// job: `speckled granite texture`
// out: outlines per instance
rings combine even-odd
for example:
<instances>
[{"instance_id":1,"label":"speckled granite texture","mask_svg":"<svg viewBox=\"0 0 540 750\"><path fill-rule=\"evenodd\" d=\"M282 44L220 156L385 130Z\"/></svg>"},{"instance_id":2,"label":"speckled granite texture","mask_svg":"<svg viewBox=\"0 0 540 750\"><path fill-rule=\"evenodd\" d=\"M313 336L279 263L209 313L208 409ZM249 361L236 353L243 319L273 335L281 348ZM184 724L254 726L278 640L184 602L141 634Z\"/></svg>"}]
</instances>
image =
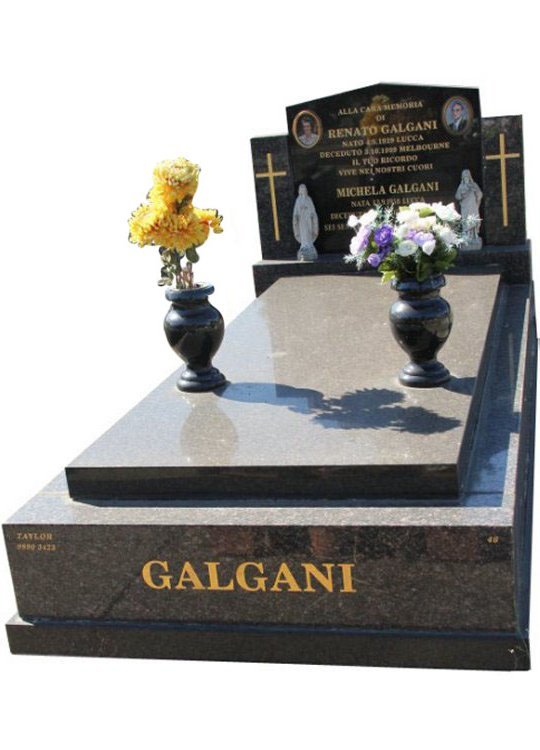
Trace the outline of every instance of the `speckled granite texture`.
<instances>
[{"instance_id":1,"label":"speckled granite texture","mask_svg":"<svg viewBox=\"0 0 540 750\"><path fill-rule=\"evenodd\" d=\"M287 135L255 138L251 139L253 167L262 257L267 259L278 258L295 258L299 247L293 235L292 224L293 209L295 200L294 181L289 159Z\"/></svg>"},{"instance_id":2,"label":"speckled granite texture","mask_svg":"<svg viewBox=\"0 0 540 750\"><path fill-rule=\"evenodd\" d=\"M462 495L450 505L441 505L438 498L402 501L398 498L361 497L329 502L323 498L309 502L272 494L264 499L189 499L158 502L99 500L75 501L69 497L64 477L59 477L4 525L4 529L20 615L7 626L11 647L15 653L54 653L177 658L508 669L528 668L528 607L535 391L536 335L528 285L506 286L499 299L500 333L495 339L477 418L477 438L471 443L469 469ZM220 562L220 583L230 582L241 561L260 562L271 583L282 561L302 584L299 593L286 584L275 591L218 590L185 588L175 588L182 564L188 559L200 573L206 561ZM353 592L329 591L317 583L309 593L302 581L302 564L351 566ZM174 587L157 590L145 585L141 569L148 560L167 561Z\"/></svg>"},{"instance_id":3,"label":"speckled granite texture","mask_svg":"<svg viewBox=\"0 0 540 750\"><path fill-rule=\"evenodd\" d=\"M488 245L501 245L505 246L524 243L526 238L523 125L521 116L482 118L482 142L485 192L481 213L483 217L483 234Z\"/></svg>"},{"instance_id":4,"label":"speckled granite texture","mask_svg":"<svg viewBox=\"0 0 540 750\"><path fill-rule=\"evenodd\" d=\"M521 245L501 247L503 246L486 245L480 250L473 250L461 253L457 260L457 266L446 275L449 281L455 274L493 273L500 273L503 280L509 283L529 283L531 279L531 257L530 242ZM339 275L357 275L351 270L351 266L343 260L348 249L344 248L342 253L321 255L317 263L304 263L294 260L263 260L253 266L255 292L258 297L267 290L277 279L306 276L317 276L330 274ZM363 274L379 278L377 271L367 271Z\"/></svg>"},{"instance_id":5,"label":"speckled granite texture","mask_svg":"<svg viewBox=\"0 0 540 750\"><path fill-rule=\"evenodd\" d=\"M440 502L440 497L409 498L372 496L360 491L357 497L307 499L280 495L278 482L269 485L266 497L185 498L169 500L97 498L74 501L62 474L3 525L20 615L7 624L12 652L172 658L504 669L529 668L528 624L536 363L536 331L529 285L501 285L489 347L489 363L474 411L476 430L460 436L469 457L460 495ZM474 376L467 371L458 340L444 358L463 387L426 393L430 409L449 420L474 391ZM254 385L255 405L263 411L283 399L283 413L314 418L320 413L320 398L313 412L309 395L315 388L308 375L303 394L274 390L270 403ZM299 388L306 369L277 355L270 360L277 382ZM271 318L282 335L266 351L288 352L287 321L296 326L294 305ZM325 418L337 421L328 434L363 435L353 409L346 419L329 411ZM395 432L402 458L412 443L426 437L411 424ZM219 460L228 461L235 436L223 414L217 422L223 439ZM183 442L180 428L178 450L192 450L191 461L204 456L204 443L197 443L195 428ZM169 587L150 587L142 574L146 562L160 560L152 581L161 583L160 573L171 575ZM332 586L304 577L306 564L332 576ZM245 562L262 566L250 569L246 587L240 586L239 567ZM201 578L201 588L186 582L186 560ZM373 366L352 347L344 356L358 356L358 371ZM406 393L402 401L378 404L380 410L412 405ZM388 355L400 363L400 351L389 338ZM370 422L369 431L388 430L388 425ZM323 315L318 327L323 341L327 335ZM207 567L220 568L212 585ZM300 590L281 571L284 564ZM442 413L452 399L454 414ZM309 360L310 353L299 348L298 355ZM257 586L256 573L267 580ZM321 383L327 375L312 375ZM341 573L351 571L348 583Z\"/></svg>"},{"instance_id":6,"label":"speckled granite texture","mask_svg":"<svg viewBox=\"0 0 540 750\"><path fill-rule=\"evenodd\" d=\"M66 472L71 496L78 499L174 499L288 496L309 501L364 497L423 498L443 502L457 498L467 469L470 439L482 387L484 352L488 361L498 332L488 334L494 310L504 302L496 302L499 279L497 274L452 277L442 293L454 309L454 328L440 356L454 376L444 389L409 389L398 384L398 371L409 360L393 339L387 313L396 296L393 290L371 277L320 276L278 280L263 296L252 303L229 328L215 365L228 374L229 383L213 393L179 394L175 373L68 466Z\"/></svg>"}]
</instances>

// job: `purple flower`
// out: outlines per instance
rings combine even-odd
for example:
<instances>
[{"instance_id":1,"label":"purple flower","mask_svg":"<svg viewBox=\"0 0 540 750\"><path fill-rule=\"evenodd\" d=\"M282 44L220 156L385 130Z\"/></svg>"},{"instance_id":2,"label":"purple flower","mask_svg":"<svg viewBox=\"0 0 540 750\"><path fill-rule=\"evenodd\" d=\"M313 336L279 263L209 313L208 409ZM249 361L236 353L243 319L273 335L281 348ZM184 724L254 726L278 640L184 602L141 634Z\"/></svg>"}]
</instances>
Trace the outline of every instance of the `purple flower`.
<instances>
[{"instance_id":1,"label":"purple flower","mask_svg":"<svg viewBox=\"0 0 540 750\"><path fill-rule=\"evenodd\" d=\"M434 239L434 234L427 232L417 232L413 240L422 248L426 243L431 243Z\"/></svg>"},{"instance_id":2,"label":"purple flower","mask_svg":"<svg viewBox=\"0 0 540 750\"><path fill-rule=\"evenodd\" d=\"M372 267L377 268L380 264L382 260L379 254L377 253L373 253L368 256L367 261Z\"/></svg>"},{"instance_id":3,"label":"purple flower","mask_svg":"<svg viewBox=\"0 0 540 750\"><path fill-rule=\"evenodd\" d=\"M393 232L392 228L388 225L384 225L375 231L374 238L376 244L380 247L388 245L392 242L393 238Z\"/></svg>"},{"instance_id":4,"label":"purple flower","mask_svg":"<svg viewBox=\"0 0 540 750\"><path fill-rule=\"evenodd\" d=\"M391 245L387 245L385 246L380 248L378 253L381 257L381 261L385 259L387 255L391 252L392 248L392 246Z\"/></svg>"}]
</instances>

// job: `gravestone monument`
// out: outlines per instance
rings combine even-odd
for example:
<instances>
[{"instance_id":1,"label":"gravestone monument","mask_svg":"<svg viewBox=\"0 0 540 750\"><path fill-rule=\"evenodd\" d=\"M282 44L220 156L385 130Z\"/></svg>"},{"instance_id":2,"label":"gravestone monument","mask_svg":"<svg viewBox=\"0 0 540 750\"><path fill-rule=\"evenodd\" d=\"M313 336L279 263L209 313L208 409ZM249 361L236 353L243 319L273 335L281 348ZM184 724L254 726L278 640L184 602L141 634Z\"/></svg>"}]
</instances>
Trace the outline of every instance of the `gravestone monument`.
<instances>
[{"instance_id":1,"label":"gravestone monument","mask_svg":"<svg viewBox=\"0 0 540 750\"><path fill-rule=\"evenodd\" d=\"M537 343L528 245L466 251L467 262L448 275L445 295L454 310L454 327L443 356L453 378L441 389L415 390L401 385L397 377L404 358L386 322L394 291L369 274L353 274L334 250L345 236L332 212L348 212L354 201L394 195L452 200L464 169L470 170L487 200L482 232L518 242L525 225L519 209L521 144L509 137L522 127L511 118L495 118L482 147L478 93L473 90L382 86L288 108L293 146L281 137L253 141L258 208L265 259L255 275L260 295L230 326L214 363L230 377L225 386L209 393L179 393L176 372L65 468L64 472L3 525L19 612L6 626L13 653L523 670L530 666L528 630ZM309 184L326 227L316 262L297 262L292 219L299 180ZM366 140L366 135L339 133L357 127L352 99L368 118L392 130L375 137L395 140L338 147L363 151L355 156L319 156L332 140ZM400 172L376 171L383 149L398 145L437 147L402 152L419 158L400 164L431 165L414 183ZM425 129L403 128L403 113L411 123L438 123ZM342 160L353 158L361 165L344 167Z\"/></svg>"},{"instance_id":2,"label":"gravestone monument","mask_svg":"<svg viewBox=\"0 0 540 750\"><path fill-rule=\"evenodd\" d=\"M341 252L348 246L350 235L346 221L351 213L363 213L376 204L410 203L417 201L449 203L453 201L464 169L469 169L477 181L482 181L480 101L477 89L465 89L378 84L358 90L287 107L290 158L295 182L306 184L320 215L321 233L318 244L321 252ZM301 130L313 121L313 134L307 142Z\"/></svg>"},{"instance_id":3,"label":"gravestone monument","mask_svg":"<svg viewBox=\"0 0 540 750\"><path fill-rule=\"evenodd\" d=\"M319 262L334 273L344 273L341 257L346 253L351 236L345 222L351 213L362 213L377 204L409 203L415 200L454 202L461 208L457 194L466 170L482 195L479 207L479 222L458 262L462 265L498 265L506 278L522 278L527 275L529 251L526 245L522 128L521 117L481 118L479 90L441 86L411 86L381 83L356 90L286 107L288 135L251 139L263 261L254 267L255 285L257 295L282 274L318 273L320 269L299 269L296 262L297 245L289 229L276 240L273 215L279 215L279 226L286 229L291 226L294 196L300 184L305 184L314 202L320 221L320 235L317 241ZM257 175L261 173L263 161L269 159L279 163L280 178L274 180L274 197Z\"/></svg>"}]
</instances>

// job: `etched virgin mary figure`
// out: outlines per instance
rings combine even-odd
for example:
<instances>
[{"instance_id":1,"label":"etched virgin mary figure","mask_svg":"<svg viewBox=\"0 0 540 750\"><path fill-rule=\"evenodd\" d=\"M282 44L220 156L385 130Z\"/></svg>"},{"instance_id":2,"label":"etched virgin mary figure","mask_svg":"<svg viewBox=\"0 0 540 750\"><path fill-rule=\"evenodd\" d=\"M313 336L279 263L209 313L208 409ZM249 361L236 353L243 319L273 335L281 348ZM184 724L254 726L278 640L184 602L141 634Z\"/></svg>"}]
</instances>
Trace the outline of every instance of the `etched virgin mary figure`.
<instances>
[{"instance_id":1,"label":"etched virgin mary figure","mask_svg":"<svg viewBox=\"0 0 540 750\"><path fill-rule=\"evenodd\" d=\"M470 170L464 169L461 176L461 182L457 189L455 197L460 203L460 210L464 235L463 234L464 242L461 249L480 249L482 246L482 240L479 236L479 230L481 222L480 215L480 205L482 200L483 194L480 188L473 180Z\"/></svg>"},{"instance_id":2,"label":"etched virgin mary figure","mask_svg":"<svg viewBox=\"0 0 540 750\"><path fill-rule=\"evenodd\" d=\"M293 213L293 231L295 239L301 244L297 254L298 260L305 261L315 261L318 257L317 251L314 244L319 232L319 225L318 218L313 201L309 195L305 184L301 184L298 189L298 196L295 203Z\"/></svg>"}]
</instances>

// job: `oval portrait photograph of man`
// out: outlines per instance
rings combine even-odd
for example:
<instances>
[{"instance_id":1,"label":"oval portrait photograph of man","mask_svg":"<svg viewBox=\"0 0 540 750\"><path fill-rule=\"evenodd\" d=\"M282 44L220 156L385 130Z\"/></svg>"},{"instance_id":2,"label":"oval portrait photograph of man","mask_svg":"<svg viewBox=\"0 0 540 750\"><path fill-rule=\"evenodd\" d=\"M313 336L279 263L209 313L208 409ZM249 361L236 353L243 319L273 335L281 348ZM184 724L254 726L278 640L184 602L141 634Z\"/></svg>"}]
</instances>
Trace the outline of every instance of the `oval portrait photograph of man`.
<instances>
[{"instance_id":1,"label":"oval portrait photograph of man","mask_svg":"<svg viewBox=\"0 0 540 750\"><path fill-rule=\"evenodd\" d=\"M462 97L452 97L444 103L442 110L442 121L445 128L451 135L463 135L469 131L473 123L473 111L472 106L466 98Z\"/></svg>"},{"instance_id":2,"label":"oval portrait photograph of man","mask_svg":"<svg viewBox=\"0 0 540 750\"><path fill-rule=\"evenodd\" d=\"M292 124L292 134L296 142L303 148L310 149L319 142L322 135L322 124L320 118L313 111L307 110L301 110L295 117Z\"/></svg>"}]
</instances>

